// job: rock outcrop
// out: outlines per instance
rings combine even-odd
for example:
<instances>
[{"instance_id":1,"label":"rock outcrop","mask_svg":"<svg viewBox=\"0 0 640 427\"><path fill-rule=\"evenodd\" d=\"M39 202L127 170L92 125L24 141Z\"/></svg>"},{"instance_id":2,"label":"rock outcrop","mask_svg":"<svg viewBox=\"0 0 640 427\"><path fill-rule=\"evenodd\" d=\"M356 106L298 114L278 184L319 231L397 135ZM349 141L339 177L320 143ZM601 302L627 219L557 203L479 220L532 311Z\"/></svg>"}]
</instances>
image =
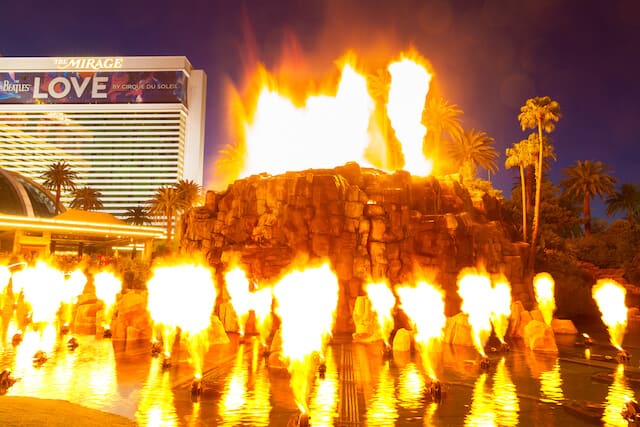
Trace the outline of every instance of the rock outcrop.
<instances>
[{"instance_id":1,"label":"rock outcrop","mask_svg":"<svg viewBox=\"0 0 640 427\"><path fill-rule=\"evenodd\" d=\"M461 268L483 264L489 273L503 272L512 283L513 297L528 304L529 300L523 277L527 244L512 242L500 218L499 201L483 193L471 195L453 176L440 179L413 177L405 171L391 174L349 163L334 169L309 170L273 176L259 175L236 181L223 192L208 192L205 206L192 209L182 220L181 247L185 253L202 252L219 273L225 270L225 260L238 257L249 276L260 282L271 282L287 272L301 256L309 260L329 259L340 283L340 297L336 323L336 332L355 332L352 315L357 297L364 294L363 287L370 280L385 280L394 286L428 274L445 290L447 316L459 312L460 301L456 291L456 278Z\"/></svg>"}]
</instances>

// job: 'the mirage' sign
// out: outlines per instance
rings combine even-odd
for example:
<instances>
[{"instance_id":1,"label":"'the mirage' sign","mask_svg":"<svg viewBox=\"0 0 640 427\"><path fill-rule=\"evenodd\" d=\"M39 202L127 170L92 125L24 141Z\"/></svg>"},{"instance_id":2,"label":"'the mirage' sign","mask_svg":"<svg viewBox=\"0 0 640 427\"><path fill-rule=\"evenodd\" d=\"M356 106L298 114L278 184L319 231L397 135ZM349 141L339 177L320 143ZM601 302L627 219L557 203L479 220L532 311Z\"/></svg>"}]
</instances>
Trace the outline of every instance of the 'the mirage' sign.
<instances>
[{"instance_id":1,"label":"'the mirage' sign","mask_svg":"<svg viewBox=\"0 0 640 427\"><path fill-rule=\"evenodd\" d=\"M186 96L187 76L181 71L135 72L114 72L106 71L91 72L74 71L72 72L6 72L0 73L0 104L57 103L186 103Z\"/></svg>"}]
</instances>

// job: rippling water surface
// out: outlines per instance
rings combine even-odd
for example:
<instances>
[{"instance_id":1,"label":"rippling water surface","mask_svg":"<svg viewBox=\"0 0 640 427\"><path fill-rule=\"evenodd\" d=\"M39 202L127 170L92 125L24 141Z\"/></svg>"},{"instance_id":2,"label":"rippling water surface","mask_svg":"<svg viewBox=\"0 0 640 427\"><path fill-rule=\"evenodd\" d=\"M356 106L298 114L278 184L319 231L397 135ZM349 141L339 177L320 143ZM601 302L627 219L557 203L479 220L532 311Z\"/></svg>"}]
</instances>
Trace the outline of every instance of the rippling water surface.
<instances>
[{"instance_id":1,"label":"rippling water surface","mask_svg":"<svg viewBox=\"0 0 640 427\"><path fill-rule=\"evenodd\" d=\"M560 356L529 352L518 342L512 343L512 351L506 353L490 352L491 366L487 370L479 368L479 355L473 348L444 346L434 359L436 373L443 386L444 395L440 402L434 402L424 393L428 384L418 355L395 352L391 358L383 357L380 345L336 342L326 352L327 374L322 378L311 372L308 390L312 426L344 425L348 422L364 426L537 425L582 426L586 421L561 405L569 401L589 401L593 405L602 405L604 426L627 425L619 414L627 398L637 398L639 381L629 381L629 376L640 376L637 358L625 366L608 361L585 360L584 349L574 346L574 337L558 337ZM39 367L34 367L32 358L41 341L27 334L19 347L4 345L0 351L0 369L10 369L19 380L8 391L8 395L61 399L135 419L142 426L183 426L207 425L230 426L285 426L296 412L286 370L269 366L253 339L240 344L236 338L230 344L215 346L207 353L202 397L195 403L189 392L193 373L185 349L176 351L170 369L162 369L161 360L151 357L148 342L123 348L106 339L78 335L80 346L74 351L68 351L65 338L49 348L47 361ZM604 336L592 350L592 355L616 355ZM637 331L628 335L630 354L640 353Z\"/></svg>"}]
</instances>

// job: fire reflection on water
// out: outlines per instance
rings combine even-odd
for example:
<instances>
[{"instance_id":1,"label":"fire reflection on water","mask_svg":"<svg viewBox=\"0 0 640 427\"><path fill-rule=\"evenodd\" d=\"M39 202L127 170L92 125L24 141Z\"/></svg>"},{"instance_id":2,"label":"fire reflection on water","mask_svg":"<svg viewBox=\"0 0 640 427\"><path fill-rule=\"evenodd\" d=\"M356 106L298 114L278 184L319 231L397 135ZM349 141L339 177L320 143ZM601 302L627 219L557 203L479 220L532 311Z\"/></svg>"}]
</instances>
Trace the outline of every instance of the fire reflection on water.
<instances>
[{"instance_id":1,"label":"fire reflection on water","mask_svg":"<svg viewBox=\"0 0 640 427\"><path fill-rule=\"evenodd\" d=\"M516 388L510 377L508 370L505 365L505 358L502 358L496 367L496 371L493 377L493 390L494 396L493 403L497 424L501 426L517 426L519 419L519 400L516 392Z\"/></svg>"},{"instance_id":2,"label":"fire reflection on water","mask_svg":"<svg viewBox=\"0 0 640 427\"><path fill-rule=\"evenodd\" d=\"M385 426L394 424L398 417L398 412L395 403L395 382L390 370L389 361L385 361L379 373L378 380L373 393L367 404L366 421L366 426Z\"/></svg>"},{"instance_id":3,"label":"fire reflection on water","mask_svg":"<svg viewBox=\"0 0 640 427\"><path fill-rule=\"evenodd\" d=\"M309 407L312 418L312 425L320 427L324 426L328 427L334 425L334 420L338 415L337 411L338 393L338 371L332 347L327 347L325 356L326 370L324 377L316 380L315 388L312 392Z\"/></svg>"},{"instance_id":4,"label":"fire reflection on water","mask_svg":"<svg viewBox=\"0 0 640 427\"><path fill-rule=\"evenodd\" d=\"M161 425L169 427L178 425L178 419L175 408L170 376L170 372L162 369L162 361L158 358L154 358L151 363L147 380L141 392L141 398L135 416L137 421L140 425L159 426Z\"/></svg>"},{"instance_id":5,"label":"fire reflection on water","mask_svg":"<svg viewBox=\"0 0 640 427\"><path fill-rule=\"evenodd\" d=\"M400 373L398 387L397 400L400 407L413 411L419 410L423 404L423 400L422 398L425 386L425 382L423 376L420 372L417 365L413 362L406 365Z\"/></svg>"},{"instance_id":6,"label":"fire reflection on water","mask_svg":"<svg viewBox=\"0 0 640 427\"><path fill-rule=\"evenodd\" d=\"M613 382L609 387L605 403L605 409L602 420L605 426L624 426L631 425L624 420L621 414L621 408L624 408L626 402L630 399L634 399L634 393L632 389L627 386L625 379L624 368L624 364L618 364L617 368L614 374Z\"/></svg>"},{"instance_id":7,"label":"fire reflection on water","mask_svg":"<svg viewBox=\"0 0 640 427\"><path fill-rule=\"evenodd\" d=\"M266 367L259 357L259 344L257 340L253 340L250 344L245 343L239 347L234 359L232 367L218 403L218 409L219 419L217 425L224 426L233 426L250 424L254 426L268 426L270 413L272 408L269 400L271 392ZM244 349L244 345L252 345L251 350L248 355ZM246 354L250 360L245 359Z\"/></svg>"},{"instance_id":8,"label":"fire reflection on water","mask_svg":"<svg viewBox=\"0 0 640 427\"><path fill-rule=\"evenodd\" d=\"M465 426L496 426L496 417L493 406L493 396L487 386L487 373L482 372L476 381L473 389L472 400L470 407L470 411L465 418Z\"/></svg>"},{"instance_id":9,"label":"fire reflection on water","mask_svg":"<svg viewBox=\"0 0 640 427\"><path fill-rule=\"evenodd\" d=\"M540 383L540 389L542 393L541 401L548 403L554 403L560 405L564 399L564 396L562 388L562 379L560 373L560 365L558 360L556 359L552 369L543 371L541 372L539 377Z\"/></svg>"}]
</instances>

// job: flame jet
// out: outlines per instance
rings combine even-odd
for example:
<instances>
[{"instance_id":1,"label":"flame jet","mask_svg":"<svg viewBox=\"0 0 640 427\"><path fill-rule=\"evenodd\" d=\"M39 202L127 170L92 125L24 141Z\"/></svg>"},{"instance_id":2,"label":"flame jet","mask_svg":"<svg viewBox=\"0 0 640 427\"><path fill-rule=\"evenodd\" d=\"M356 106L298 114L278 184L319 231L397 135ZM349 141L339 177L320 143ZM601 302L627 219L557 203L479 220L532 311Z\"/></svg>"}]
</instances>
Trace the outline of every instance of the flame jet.
<instances>
[{"instance_id":1,"label":"flame jet","mask_svg":"<svg viewBox=\"0 0 640 427\"><path fill-rule=\"evenodd\" d=\"M421 123L426 96L429 90L431 76L424 67L414 61L404 57L401 61L390 64L388 68L391 78L387 107L388 116L397 138L401 143L405 162L404 169L415 175L424 176L431 174L433 163L425 158L422 147L424 137L427 131L426 127Z\"/></svg>"},{"instance_id":2,"label":"flame jet","mask_svg":"<svg viewBox=\"0 0 640 427\"><path fill-rule=\"evenodd\" d=\"M505 344L505 336L508 328L509 320L511 313L511 288L509 283L504 276L500 276L494 283L492 289L492 295L491 304L492 308L491 313L491 323L493 326L494 333L503 345Z\"/></svg>"},{"instance_id":3,"label":"flame jet","mask_svg":"<svg viewBox=\"0 0 640 427\"><path fill-rule=\"evenodd\" d=\"M433 348L441 340L446 321L446 317L444 313L444 295L443 291L434 285L423 281L418 281L415 287L404 286L396 289L399 296L402 310L408 315L414 325L416 331L415 340L419 347L423 367L425 372L432 382L437 381L437 376L432 362Z\"/></svg>"},{"instance_id":4,"label":"flame jet","mask_svg":"<svg viewBox=\"0 0 640 427\"><path fill-rule=\"evenodd\" d=\"M396 302L393 294L386 283L371 283L366 285L365 290L376 314L377 321L381 331L385 346L389 348L389 339L394 326L394 322L392 310Z\"/></svg>"},{"instance_id":5,"label":"flame jet","mask_svg":"<svg viewBox=\"0 0 640 427\"><path fill-rule=\"evenodd\" d=\"M308 399L311 384L310 379L311 370L314 354L318 354L322 357L325 346L330 336L335 318L335 311L337 306L339 289L336 275L330 268L328 262L319 267L312 267L301 271L295 270L283 277L274 287L274 295L277 301L276 312L281 320L282 349L284 357L288 360L288 369L291 376L291 386L296 403L303 415L308 413Z\"/></svg>"},{"instance_id":6,"label":"flame jet","mask_svg":"<svg viewBox=\"0 0 640 427\"><path fill-rule=\"evenodd\" d=\"M224 274L227 292L229 293L231 299L230 301L236 315L239 329L240 336L244 336L246 323L251 307L250 284L245 272L241 267L234 267Z\"/></svg>"},{"instance_id":7,"label":"flame jet","mask_svg":"<svg viewBox=\"0 0 640 427\"><path fill-rule=\"evenodd\" d=\"M462 300L461 310L468 315L468 318L471 328L473 343L481 356L486 357L485 348L485 344L491 333L492 327L491 328L492 303L493 293L489 276L473 268L462 269L458 277L458 293Z\"/></svg>"},{"instance_id":8,"label":"flame jet","mask_svg":"<svg viewBox=\"0 0 640 427\"><path fill-rule=\"evenodd\" d=\"M147 284L149 294L148 301L148 310L156 327L160 328L162 335L164 353L166 358L170 357L172 347L179 327L181 331L181 339L185 340L191 363L194 369L194 378L198 381L202 375L204 356L209 347L208 332L216 296L215 286L210 271L206 266L192 262L168 266L157 265L152 270L152 275Z\"/></svg>"},{"instance_id":9,"label":"flame jet","mask_svg":"<svg viewBox=\"0 0 640 427\"><path fill-rule=\"evenodd\" d=\"M623 352L622 345L627 324L627 308L625 303L626 289L615 281L611 279L601 279L592 287L592 294L602 315L603 322L608 329L611 345Z\"/></svg>"},{"instance_id":10,"label":"flame jet","mask_svg":"<svg viewBox=\"0 0 640 427\"><path fill-rule=\"evenodd\" d=\"M104 314L102 327L103 327L106 335L108 336L109 331L117 294L122 290L122 283L120 279L112 273L108 271L102 271L94 275L94 280L96 297L104 303Z\"/></svg>"},{"instance_id":11,"label":"flame jet","mask_svg":"<svg viewBox=\"0 0 640 427\"><path fill-rule=\"evenodd\" d=\"M554 291L555 287L555 283L553 277L548 272L537 273L533 280L535 296L538 306L538 308L542 314L544 321L547 325L550 325L556 308Z\"/></svg>"},{"instance_id":12,"label":"flame jet","mask_svg":"<svg viewBox=\"0 0 640 427\"><path fill-rule=\"evenodd\" d=\"M260 343L265 350L268 344L268 339L271 333L273 325L272 311L273 293L273 289L270 287L266 287L255 291L251 295L251 306L255 313L256 327L259 333Z\"/></svg>"}]
</instances>

